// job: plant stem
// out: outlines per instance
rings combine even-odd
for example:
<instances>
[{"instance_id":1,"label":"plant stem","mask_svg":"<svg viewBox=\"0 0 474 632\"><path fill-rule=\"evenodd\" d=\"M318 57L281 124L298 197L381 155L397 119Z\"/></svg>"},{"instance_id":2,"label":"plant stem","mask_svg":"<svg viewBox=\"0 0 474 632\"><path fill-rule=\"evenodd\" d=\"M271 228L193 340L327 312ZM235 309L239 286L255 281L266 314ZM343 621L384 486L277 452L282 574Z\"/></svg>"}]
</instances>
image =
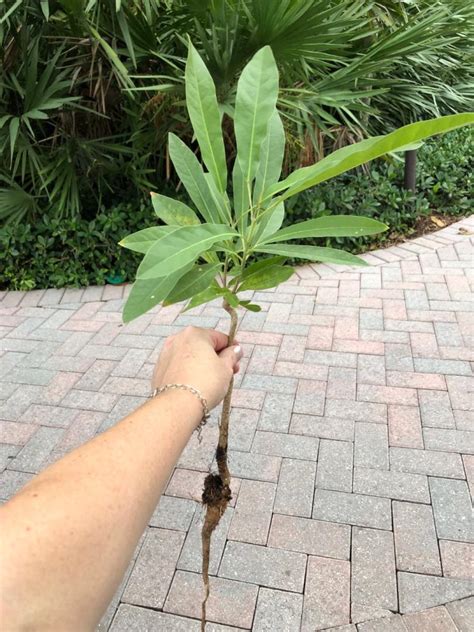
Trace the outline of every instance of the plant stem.
<instances>
[{"instance_id":1,"label":"plant stem","mask_svg":"<svg viewBox=\"0 0 474 632\"><path fill-rule=\"evenodd\" d=\"M216 452L216 458L218 469L218 474L208 474L204 482L204 488L202 496L203 503L206 508L206 514L201 534L202 544L202 573L205 592L202 604L201 621L201 632L205 632L206 618L206 606L209 595L209 569L211 537L231 499L230 480L230 474L227 461L229 425L231 408L231 401L234 381L232 377L224 399L221 418L219 426L219 437ZM233 344L238 326L238 318L236 310L224 300L223 308L230 314L231 322L228 337L228 345Z\"/></svg>"}]
</instances>

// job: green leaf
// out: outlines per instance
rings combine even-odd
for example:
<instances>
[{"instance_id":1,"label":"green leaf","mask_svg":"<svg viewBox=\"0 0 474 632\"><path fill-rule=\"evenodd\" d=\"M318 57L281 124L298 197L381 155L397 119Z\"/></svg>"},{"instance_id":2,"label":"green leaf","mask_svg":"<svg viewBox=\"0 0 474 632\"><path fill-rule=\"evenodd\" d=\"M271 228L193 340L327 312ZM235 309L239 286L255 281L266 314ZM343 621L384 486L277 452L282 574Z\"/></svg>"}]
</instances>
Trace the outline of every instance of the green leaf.
<instances>
[{"instance_id":1,"label":"green leaf","mask_svg":"<svg viewBox=\"0 0 474 632\"><path fill-rule=\"evenodd\" d=\"M263 197L264 192L271 186L275 184L280 178L285 148L285 134L282 122L277 110L274 110L269 122L266 136L261 148L259 163L256 175L253 199L255 203L259 203Z\"/></svg>"},{"instance_id":2,"label":"green leaf","mask_svg":"<svg viewBox=\"0 0 474 632\"><path fill-rule=\"evenodd\" d=\"M152 227L141 230L129 235L120 241L119 245L128 249L145 254L160 239L178 229L173 226L160 226L158 227Z\"/></svg>"},{"instance_id":3,"label":"green leaf","mask_svg":"<svg viewBox=\"0 0 474 632\"><path fill-rule=\"evenodd\" d=\"M271 244L255 248L256 252L261 252L279 255L292 258L299 258L328 263L348 265L357 265L364 266L368 265L364 260L351 254L341 250L331 248L301 245L295 245L283 243L275 244Z\"/></svg>"},{"instance_id":4,"label":"green leaf","mask_svg":"<svg viewBox=\"0 0 474 632\"><path fill-rule=\"evenodd\" d=\"M164 305L168 305L186 300L206 290L214 280L222 264L206 264L196 266L183 276L175 288L167 297Z\"/></svg>"},{"instance_id":5,"label":"green leaf","mask_svg":"<svg viewBox=\"0 0 474 632\"><path fill-rule=\"evenodd\" d=\"M291 277L294 271L290 266L274 265L270 265L247 275L239 287L239 291L268 289L286 281Z\"/></svg>"},{"instance_id":6,"label":"green leaf","mask_svg":"<svg viewBox=\"0 0 474 632\"><path fill-rule=\"evenodd\" d=\"M259 225L256 234L255 239L256 243L265 242L267 236L274 234L279 229L283 222L285 214L284 202L280 202L275 208L266 210L258 221Z\"/></svg>"},{"instance_id":7,"label":"green leaf","mask_svg":"<svg viewBox=\"0 0 474 632\"><path fill-rule=\"evenodd\" d=\"M254 304L247 300L241 300L239 304L244 308L252 312L260 312L262 309L260 305Z\"/></svg>"},{"instance_id":8,"label":"green leaf","mask_svg":"<svg viewBox=\"0 0 474 632\"><path fill-rule=\"evenodd\" d=\"M245 180L250 183L255 176L258 165L261 146L265 138L268 126L268 122L275 108L278 94L278 70L270 47L266 46L259 50L245 67L238 81L236 99L234 125L238 151L237 155Z\"/></svg>"},{"instance_id":9,"label":"green leaf","mask_svg":"<svg viewBox=\"0 0 474 632\"><path fill-rule=\"evenodd\" d=\"M297 239L327 237L343 237L354 236L354 237L377 234L386 231L388 227L384 224L378 221L368 218L357 216L351 216L336 215L332 216L326 216L298 223L280 230L266 239L259 242L262 243L272 243L280 241L285 241L289 239Z\"/></svg>"},{"instance_id":10,"label":"green leaf","mask_svg":"<svg viewBox=\"0 0 474 632\"><path fill-rule=\"evenodd\" d=\"M169 133L169 150L171 159L178 175L194 204L202 215L206 222L213 223L219 223L220 219L220 210L218 207L207 182L202 167L194 154L175 134Z\"/></svg>"},{"instance_id":11,"label":"green leaf","mask_svg":"<svg viewBox=\"0 0 474 632\"><path fill-rule=\"evenodd\" d=\"M123 320L127 323L150 310L164 300L174 288L182 276L184 276L191 266L189 265L169 275L158 278L145 280L137 279L133 285L123 311Z\"/></svg>"},{"instance_id":12,"label":"green leaf","mask_svg":"<svg viewBox=\"0 0 474 632\"><path fill-rule=\"evenodd\" d=\"M282 199L286 199L304 190L372 160L416 142L437 134L444 133L463 126L474 123L474 113L466 113L452 115L430 120L414 123L403 127L385 136L379 136L367 139L355 144L344 147L334 152L314 165L299 169L270 189L268 196L272 195L279 191L288 190L283 194Z\"/></svg>"},{"instance_id":13,"label":"green leaf","mask_svg":"<svg viewBox=\"0 0 474 632\"><path fill-rule=\"evenodd\" d=\"M212 301L221 296L223 292L223 288L216 285L212 285L212 286L201 292L193 297L186 306L186 308L182 311L187 311L204 303Z\"/></svg>"},{"instance_id":14,"label":"green leaf","mask_svg":"<svg viewBox=\"0 0 474 632\"><path fill-rule=\"evenodd\" d=\"M285 260L285 257L279 256L275 256L264 259L255 262L246 267L242 275L243 280L259 271L269 266L278 265L282 264Z\"/></svg>"},{"instance_id":15,"label":"green leaf","mask_svg":"<svg viewBox=\"0 0 474 632\"><path fill-rule=\"evenodd\" d=\"M170 225L186 226L187 225L196 225L200 224L199 219L194 211L185 204L179 201L157 193L151 192L151 199L154 210L159 219Z\"/></svg>"},{"instance_id":16,"label":"green leaf","mask_svg":"<svg viewBox=\"0 0 474 632\"><path fill-rule=\"evenodd\" d=\"M210 224L203 224L196 226L187 226L178 228L162 238L147 252L137 271L137 278L146 279L168 275L194 261L215 243L238 236L235 230L224 225Z\"/></svg>"},{"instance_id":17,"label":"green leaf","mask_svg":"<svg viewBox=\"0 0 474 632\"><path fill-rule=\"evenodd\" d=\"M215 86L211 76L199 54L189 41L188 55L185 73L186 99L186 104L196 138L200 147L202 159L217 185L218 190L222 193L226 190L227 178L227 170L225 152L221 124L221 119L216 96Z\"/></svg>"},{"instance_id":18,"label":"green leaf","mask_svg":"<svg viewBox=\"0 0 474 632\"><path fill-rule=\"evenodd\" d=\"M247 212L251 205L249 198L249 189L246 182L243 177L242 171L238 160L236 158L233 169L233 200L235 216L240 232L244 232L248 222L248 214Z\"/></svg>"},{"instance_id":19,"label":"green leaf","mask_svg":"<svg viewBox=\"0 0 474 632\"><path fill-rule=\"evenodd\" d=\"M17 138L19 129L20 119L17 117L13 117L10 121L9 130L10 148L11 160L13 160L14 151Z\"/></svg>"}]
</instances>

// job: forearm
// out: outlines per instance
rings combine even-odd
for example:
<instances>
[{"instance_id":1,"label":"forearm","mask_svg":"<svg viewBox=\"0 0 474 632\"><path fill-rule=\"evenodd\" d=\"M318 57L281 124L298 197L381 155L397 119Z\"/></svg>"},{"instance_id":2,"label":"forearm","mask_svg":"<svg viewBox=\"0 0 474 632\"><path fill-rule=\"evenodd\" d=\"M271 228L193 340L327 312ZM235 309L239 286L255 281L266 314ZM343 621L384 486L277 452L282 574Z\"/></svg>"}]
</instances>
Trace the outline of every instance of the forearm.
<instances>
[{"instance_id":1,"label":"forearm","mask_svg":"<svg viewBox=\"0 0 474 632\"><path fill-rule=\"evenodd\" d=\"M5 611L3 620L13 623L7 630L88 630L94 628L119 584L139 539L145 528L168 478L202 413L199 401L191 393L172 391L154 399L111 429L73 452L40 474L16 497L2 509L0 589Z\"/></svg>"}]
</instances>

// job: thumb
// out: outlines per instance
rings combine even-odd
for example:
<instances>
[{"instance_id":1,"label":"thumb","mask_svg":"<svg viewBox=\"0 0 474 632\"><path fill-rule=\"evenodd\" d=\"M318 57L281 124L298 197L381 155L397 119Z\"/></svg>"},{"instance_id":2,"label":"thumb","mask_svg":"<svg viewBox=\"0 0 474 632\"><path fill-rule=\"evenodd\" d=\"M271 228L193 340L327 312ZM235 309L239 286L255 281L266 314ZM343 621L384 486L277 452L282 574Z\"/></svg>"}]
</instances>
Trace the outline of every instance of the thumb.
<instances>
[{"instance_id":1,"label":"thumb","mask_svg":"<svg viewBox=\"0 0 474 632\"><path fill-rule=\"evenodd\" d=\"M223 360L227 366L231 369L234 374L237 370L238 364L241 359L243 355L242 349L240 345L236 344L228 347L219 353L219 358Z\"/></svg>"}]
</instances>

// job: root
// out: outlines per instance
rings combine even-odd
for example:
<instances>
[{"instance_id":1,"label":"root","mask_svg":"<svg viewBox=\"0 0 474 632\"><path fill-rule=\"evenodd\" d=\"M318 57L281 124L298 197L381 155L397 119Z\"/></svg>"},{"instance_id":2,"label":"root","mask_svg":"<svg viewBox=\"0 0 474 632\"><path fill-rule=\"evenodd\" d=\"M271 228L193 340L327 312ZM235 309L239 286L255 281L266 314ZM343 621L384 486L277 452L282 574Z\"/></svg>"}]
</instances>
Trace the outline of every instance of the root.
<instances>
[{"instance_id":1,"label":"root","mask_svg":"<svg viewBox=\"0 0 474 632\"><path fill-rule=\"evenodd\" d=\"M206 509L206 513L201 535L202 543L202 572L204 587L204 595L201 612L201 632L205 632L206 618L206 606L210 591L209 584L209 569L211 537L227 507L232 497L230 486L230 473L228 467L227 457L229 424L233 386L233 379L232 377L228 390L224 399L220 426L218 444L216 450L216 458L218 470L216 474L210 473L205 477L202 501ZM225 301L224 307L231 317L231 325L229 333L229 345L233 343L237 327L237 312Z\"/></svg>"}]
</instances>

